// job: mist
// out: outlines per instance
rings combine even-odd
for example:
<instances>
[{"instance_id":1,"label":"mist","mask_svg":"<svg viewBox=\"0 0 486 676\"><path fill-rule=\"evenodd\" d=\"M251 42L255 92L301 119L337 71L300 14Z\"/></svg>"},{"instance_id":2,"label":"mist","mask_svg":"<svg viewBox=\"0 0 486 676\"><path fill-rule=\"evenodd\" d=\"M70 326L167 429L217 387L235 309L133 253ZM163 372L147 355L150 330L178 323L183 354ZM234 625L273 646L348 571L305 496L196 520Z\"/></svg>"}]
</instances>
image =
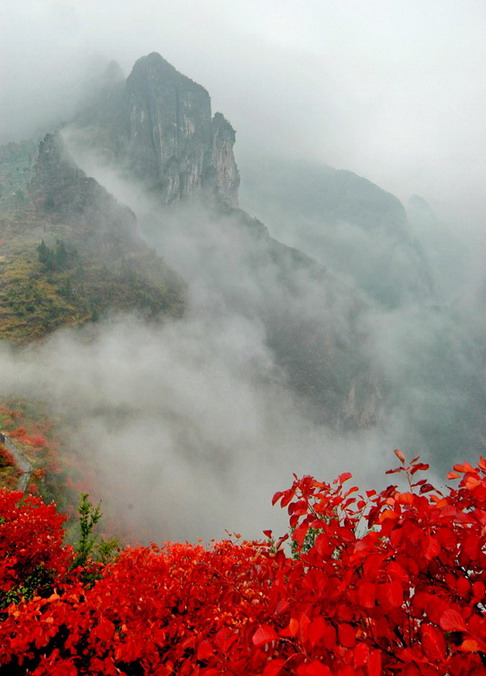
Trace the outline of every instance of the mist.
<instances>
[{"instance_id":1,"label":"mist","mask_svg":"<svg viewBox=\"0 0 486 676\"><path fill-rule=\"evenodd\" d=\"M486 105L484 82L486 8L476 0L460 2L432 0L425 6L417 0L389 3L384 0L300 3L267 1L232 2L210 0L203 5L191 0L179 3L121 0L114 15L111 3L73 0L30 1L2 4L2 143L39 131L39 119L66 119L78 95L100 62L115 59L127 73L136 59L154 50L209 90L213 100L213 110L221 110L238 131L238 160L244 178L259 155L307 159L358 172L406 201L412 193L426 197L443 221L455 223L463 230L481 224L485 206L481 177L486 173L484 153Z\"/></svg>"},{"instance_id":2,"label":"mist","mask_svg":"<svg viewBox=\"0 0 486 676\"><path fill-rule=\"evenodd\" d=\"M102 499L105 514L122 522L134 541L153 539L189 539L223 537L226 530L257 538L265 528L274 528L276 533L286 533L286 516L269 505L274 492L290 485L293 472L311 473L330 481L347 467L366 485L376 485L376 470L390 465L392 438L386 439L375 430L360 434L339 435L307 420L298 401L291 394L254 324L237 317L204 318L196 315L160 326L150 325L136 316L121 316L84 330L61 330L45 343L16 353L1 346L2 396L38 397L49 403L56 415L69 422L64 427L64 442L76 450L79 464L94 481L92 499ZM374 459L365 466L360 461L364 452Z\"/></svg>"}]
</instances>

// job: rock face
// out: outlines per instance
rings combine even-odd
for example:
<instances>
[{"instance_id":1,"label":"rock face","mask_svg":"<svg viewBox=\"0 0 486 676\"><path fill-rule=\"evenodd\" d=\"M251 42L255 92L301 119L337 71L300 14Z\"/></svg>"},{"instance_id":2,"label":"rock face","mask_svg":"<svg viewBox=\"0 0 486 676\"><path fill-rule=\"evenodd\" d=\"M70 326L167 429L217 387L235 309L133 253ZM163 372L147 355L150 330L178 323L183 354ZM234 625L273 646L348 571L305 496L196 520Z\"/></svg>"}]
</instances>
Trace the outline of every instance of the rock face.
<instances>
[{"instance_id":1,"label":"rock face","mask_svg":"<svg viewBox=\"0 0 486 676\"><path fill-rule=\"evenodd\" d=\"M213 118L212 123L212 166L215 172L215 176L214 183L217 188L230 204L234 206L238 205L238 189L240 181L240 177L234 157L233 150L236 135L234 130L221 113L216 113Z\"/></svg>"},{"instance_id":2,"label":"rock face","mask_svg":"<svg viewBox=\"0 0 486 676\"><path fill-rule=\"evenodd\" d=\"M78 126L92 127L97 143L104 133L102 145L108 146L108 153L118 162L122 162L128 171L152 191L158 193L163 203L170 203L204 190L217 195L228 205L236 206L239 176L233 153L236 132L219 112L212 118L210 97L205 89L180 73L156 52L137 60L130 75L122 87L118 79L110 80L99 95L97 104L85 110L77 118Z\"/></svg>"}]
</instances>

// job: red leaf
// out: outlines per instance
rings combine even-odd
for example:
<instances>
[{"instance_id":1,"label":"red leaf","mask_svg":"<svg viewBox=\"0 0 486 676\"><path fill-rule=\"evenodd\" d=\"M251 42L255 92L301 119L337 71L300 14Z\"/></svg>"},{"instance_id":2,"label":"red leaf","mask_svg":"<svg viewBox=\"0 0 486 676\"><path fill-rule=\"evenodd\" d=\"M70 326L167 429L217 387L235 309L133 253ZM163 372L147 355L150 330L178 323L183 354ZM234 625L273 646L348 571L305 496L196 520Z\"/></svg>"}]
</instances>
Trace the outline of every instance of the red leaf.
<instances>
[{"instance_id":1,"label":"red leaf","mask_svg":"<svg viewBox=\"0 0 486 676\"><path fill-rule=\"evenodd\" d=\"M365 665L369 659L369 655L370 651L369 646L365 643L361 642L356 645L354 652L354 667L357 668Z\"/></svg>"},{"instance_id":2,"label":"red leaf","mask_svg":"<svg viewBox=\"0 0 486 676\"><path fill-rule=\"evenodd\" d=\"M360 605L366 608L370 608L374 607L375 603L376 591L376 587L374 583L365 582L359 587L358 592L358 597Z\"/></svg>"},{"instance_id":3,"label":"red leaf","mask_svg":"<svg viewBox=\"0 0 486 676\"><path fill-rule=\"evenodd\" d=\"M297 676L332 676L331 670L325 665L317 660L315 660L308 664L300 665L297 669Z\"/></svg>"},{"instance_id":4,"label":"red leaf","mask_svg":"<svg viewBox=\"0 0 486 676\"><path fill-rule=\"evenodd\" d=\"M396 608L400 607L403 602L403 591L401 582L398 580L393 580L392 582L380 584L378 587L379 598L381 603L388 604Z\"/></svg>"},{"instance_id":5,"label":"red leaf","mask_svg":"<svg viewBox=\"0 0 486 676\"><path fill-rule=\"evenodd\" d=\"M281 658L273 660L267 664L263 672L263 676L277 676L277 675L285 664L285 660Z\"/></svg>"},{"instance_id":6,"label":"red leaf","mask_svg":"<svg viewBox=\"0 0 486 676\"><path fill-rule=\"evenodd\" d=\"M347 623L343 623L339 625L338 630L339 640L340 644L346 647L354 647L356 639L356 632L353 626Z\"/></svg>"},{"instance_id":7,"label":"red leaf","mask_svg":"<svg viewBox=\"0 0 486 676\"><path fill-rule=\"evenodd\" d=\"M308 627L307 632L307 637L312 646L315 646L319 641L325 637L327 629L327 625L323 618L318 616L313 619Z\"/></svg>"},{"instance_id":8,"label":"red leaf","mask_svg":"<svg viewBox=\"0 0 486 676\"><path fill-rule=\"evenodd\" d=\"M100 639L105 642L111 640L114 634L115 628L112 622L103 618L98 625L91 632L93 636Z\"/></svg>"},{"instance_id":9,"label":"red leaf","mask_svg":"<svg viewBox=\"0 0 486 676\"><path fill-rule=\"evenodd\" d=\"M261 625L254 634L252 638L253 644L257 647L259 647L273 641L278 639L278 636L273 627L269 625Z\"/></svg>"},{"instance_id":10,"label":"red leaf","mask_svg":"<svg viewBox=\"0 0 486 676\"><path fill-rule=\"evenodd\" d=\"M330 554L335 550L329 538L326 533L320 533L316 538L314 544L314 548L322 558Z\"/></svg>"},{"instance_id":11,"label":"red leaf","mask_svg":"<svg viewBox=\"0 0 486 676\"><path fill-rule=\"evenodd\" d=\"M453 467L454 470L461 473L470 472L474 472L474 468L467 462L465 462L461 464L455 464Z\"/></svg>"},{"instance_id":12,"label":"red leaf","mask_svg":"<svg viewBox=\"0 0 486 676\"><path fill-rule=\"evenodd\" d=\"M422 547L423 554L426 559L430 560L437 556L440 553L441 549L440 545L436 538L427 535L424 540Z\"/></svg>"},{"instance_id":13,"label":"red leaf","mask_svg":"<svg viewBox=\"0 0 486 676\"><path fill-rule=\"evenodd\" d=\"M410 492L403 492L397 494L396 499L399 504L406 504L410 505L414 504L415 500L416 499L414 494Z\"/></svg>"},{"instance_id":14,"label":"red leaf","mask_svg":"<svg viewBox=\"0 0 486 676\"><path fill-rule=\"evenodd\" d=\"M462 548L464 553L468 556L471 561L473 561L478 558L481 550L481 545L480 538L474 533L469 533L464 539L462 543Z\"/></svg>"},{"instance_id":15,"label":"red leaf","mask_svg":"<svg viewBox=\"0 0 486 676\"><path fill-rule=\"evenodd\" d=\"M378 523L382 523L387 519L397 519L399 518L399 514L392 510L386 509L380 515L378 521Z\"/></svg>"},{"instance_id":16,"label":"red leaf","mask_svg":"<svg viewBox=\"0 0 486 676\"><path fill-rule=\"evenodd\" d=\"M275 615L278 615L283 613L287 611L290 606L290 603L288 599L279 599L276 606L275 611Z\"/></svg>"},{"instance_id":17,"label":"red leaf","mask_svg":"<svg viewBox=\"0 0 486 676\"><path fill-rule=\"evenodd\" d=\"M394 453L403 465L405 462L405 457L402 451L398 449L396 449L395 448Z\"/></svg>"},{"instance_id":18,"label":"red leaf","mask_svg":"<svg viewBox=\"0 0 486 676\"><path fill-rule=\"evenodd\" d=\"M465 480L464 484L467 489L471 491L475 489L476 487L480 485L480 481L478 480L477 475L468 475Z\"/></svg>"},{"instance_id":19,"label":"red leaf","mask_svg":"<svg viewBox=\"0 0 486 676\"><path fill-rule=\"evenodd\" d=\"M288 629L288 635L292 637L296 636L299 630L299 623L297 619L293 617L292 617L289 622Z\"/></svg>"},{"instance_id":20,"label":"red leaf","mask_svg":"<svg viewBox=\"0 0 486 676\"><path fill-rule=\"evenodd\" d=\"M209 640L203 640L199 645L197 649L197 660L204 660L211 656L214 652L212 644Z\"/></svg>"},{"instance_id":21,"label":"red leaf","mask_svg":"<svg viewBox=\"0 0 486 676\"><path fill-rule=\"evenodd\" d=\"M464 640L461 645L457 648L459 651L466 652L477 652L480 648L477 640L469 638L469 639Z\"/></svg>"},{"instance_id":22,"label":"red leaf","mask_svg":"<svg viewBox=\"0 0 486 676\"><path fill-rule=\"evenodd\" d=\"M351 478L352 478L352 474L348 472L346 472L339 475L338 478L339 483L343 483Z\"/></svg>"},{"instance_id":23,"label":"red leaf","mask_svg":"<svg viewBox=\"0 0 486 676\"><path fill-rule=\"evenodd\" d=\"M368 676L381 676L382 672L382 656L380 650L374 650L370 655L367 664Z\"/></svg>"},{"instance_id":24,"label":"red leaf","mask_svg":"<svg viewBox=\"0 0 486 676\"><path fill-rule=\"evenodd\" d=\"M305 523L303 523L297 528L293 531L292 536L294 540L295 540L299 547L299 548L302 547L305 537L309 529L309 526Z\"/></svg>"},{"instance_id":25,"label":"red leaf","mask_svg":"<svg viewBox=\"0 0 486 676\"><path fill-rule=\"evenodd\" d=\"M448 609L441 614L440 621L440 625L443 630L447 632L458 631L467 631L464 619L460 614L460 613L453 609Z\"/></svg>"},{"instance_id":26,"label":"red leaf","mask_svg":"<svg viewBox=\"0 0 486 676\"><path fill-rule=\"evenodd\" d=\"M411 475L414 475L417 471L421 470L425 470L424 471L429 469L429 464L425 463L418 463L412 467L410 471Z\"/></svg>"},{"instance_id":27,"label":"red leaf","mask_svg":"<svg viewBox=\"0 0 486 676\"><path fill-rule=\"evenodd\" d=\"M323 635L322 640L324 647L328 650L333 650L336 645L336 630L332 624L327 624L324 631Z\"/></svg>"},{"instance_id":28,"label":"red leaf","mask_svg":"<svg viewBox=\"0 0 486 676\"><path fill-rule=\"evenodd\" d=\"M395 580L390 583L389 587L390 589L390 602L392 606L396 607L400 607L403 602L403 590L401 582L399 580Z\"/></svg>"},{"instance_id":29,"label":"red leaf","mask_svg":"<svg viewBox=\"0 0 486 676\"><path fill-rule=\"evenodd\" d=\"M445 658L446 644L444 636L440 630L436 626L424 623L420 627L422 638L422 644L425 654L430 658L436 660L442 660Z\"/></svg>"},{"instance_id":30,"label":"red leaf","mask_svg":"<svg viewBox=\"0 0 486 676\"><path fill-rule=\"evenodd\" d=\"M280 502L282 508L288 505L293 498L295 494L295 488L288 491L284 492Z\"/></svg>"}]
</instances>

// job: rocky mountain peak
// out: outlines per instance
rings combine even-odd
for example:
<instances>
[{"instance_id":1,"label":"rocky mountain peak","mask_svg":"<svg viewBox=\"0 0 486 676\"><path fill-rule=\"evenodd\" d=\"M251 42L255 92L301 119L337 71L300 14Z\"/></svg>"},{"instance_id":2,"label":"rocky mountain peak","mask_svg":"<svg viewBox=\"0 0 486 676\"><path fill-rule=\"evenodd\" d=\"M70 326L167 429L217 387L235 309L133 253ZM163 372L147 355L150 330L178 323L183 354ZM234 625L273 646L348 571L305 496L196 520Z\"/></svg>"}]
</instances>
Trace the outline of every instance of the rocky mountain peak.
<instances>
[{"instance_id":1,"label":"rocky mountain peak","mask_svg":"<svg viewBox=\"0 0 486 676\"><path fill-rule=\"evenodd\" d=\"M128 79L132 82L135 80L149 80L153 84L158 84L163 87L170 81L178 87L184 86L190 88L203 91L208 95L207 91L200 85L199 85L186 76L181 73L157 52L153 52L138 59L134 65L131 73Z\"/></svg>"},{"instance_id":2,"label":"rocky mountain peak","mask_svg":"<svg viewBox=\"0 0 486 676\"><path fill-rule=\"evenodd\" d=\"M78 126L91 128L98 147L100 137L111 158L124 165L132 175L160 197L162 202L169 203L189 197L202 191L213 194L230 206L236 206L239 176L233 152L236 132L219 112L212 118L211 101L207 90L179 72L158 53L154 52L139 59L122 87L111 91L110 96L99 96L98 104L81 113L76 120Z\"/></svg>"}]
</instances>

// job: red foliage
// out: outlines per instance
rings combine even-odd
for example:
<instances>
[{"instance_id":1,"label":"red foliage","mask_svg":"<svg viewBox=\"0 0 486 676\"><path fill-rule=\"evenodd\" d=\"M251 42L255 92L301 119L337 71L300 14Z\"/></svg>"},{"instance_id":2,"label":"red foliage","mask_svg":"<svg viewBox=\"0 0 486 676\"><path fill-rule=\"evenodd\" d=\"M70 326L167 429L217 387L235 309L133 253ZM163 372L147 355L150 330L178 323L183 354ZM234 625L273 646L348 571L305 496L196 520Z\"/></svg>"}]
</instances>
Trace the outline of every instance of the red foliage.
<instances>
[{"instance_id":1,"label":"red foliage","mask_svg":"<svg viewBox=\"0 0 486 676\"><path fill-rule=\"evenodd\" d=\"M8 491L0 488L0 600L8 592L19 586L23 586L29 581L34 582L34 576L44 583L48 578L59 579L65 573L71 557L70 548L63 545L64 532L63 527L64 517L58 514L54 505L47 505L39 498L30 495L24 498L21 491Z\"/></svg>"},{"instance_id":2,"label":"red foliage","mask_svg":"<svg viewBox=\"0 0 486 676\"><path fill-rule=\"evenodd\" d=\"M47 440L44 435L40 434L35 434L37 435L24 436L23 441L25 443L36 448L45 448L47 444Z\"/></svg>"},{"instance_id":3,"label":"red foliage","mask_svg":"<svg viewBox=\"0 0 486 676\"><path fill-rule=\"evenodd\" d=\"M15 461L12 455L8 449L4 445L0 443L0 467L15 466Z\"/></svg>"},{"instance_id":4,"label":"red foliage","mask_svg":"<svg viewBox=\"0 0 486 676\"><path fill-rule=\"evenodd\" d=\"M331 485L308 477L296 478L291 488L276 494L273 501L287 507L298 553L294 558L272 541L235 544L225 540L208 549L187 544L167 544L163 547L126 549L116 562L105 565L102 578L89 587L73 576L68 583L60 566L56 590L47 598L36 597L8 606L0 623L0 664L11 673L48 674L139 674L213 676L220 674L272 676L306 676L403 674L410 676L447 673L457 675L486 673L486 633L485 602L486 462L482 459L475 469L468 464L456 465L453 478L460 478L459 488L448 488L445 495L414 474L426 467L416 458L409 464L396 452L402 466L393 471L405 472L410 490L402 492L392 485L379 494L345 486L351 475L343 474ZM34 504L18 505L18 493L10 504L5 493L6 512L25 509L29 513L50 509L33 497ZM38 555L31 529L19 528L17 545L21 548L26 540ZM48 521L58 523L50 511Z\"/></svg>"},{"instance_id":5,"label":"red foliage","mask_svg":"<svg viewBox=\"0 0 486 676\"><path fill-rule=\"evenodd\" d=\"M17 427L17 428L10 432L10 436L16 438L23 439L27 434L27 430L23 427Z\"/></svg>"}]
</instances>

